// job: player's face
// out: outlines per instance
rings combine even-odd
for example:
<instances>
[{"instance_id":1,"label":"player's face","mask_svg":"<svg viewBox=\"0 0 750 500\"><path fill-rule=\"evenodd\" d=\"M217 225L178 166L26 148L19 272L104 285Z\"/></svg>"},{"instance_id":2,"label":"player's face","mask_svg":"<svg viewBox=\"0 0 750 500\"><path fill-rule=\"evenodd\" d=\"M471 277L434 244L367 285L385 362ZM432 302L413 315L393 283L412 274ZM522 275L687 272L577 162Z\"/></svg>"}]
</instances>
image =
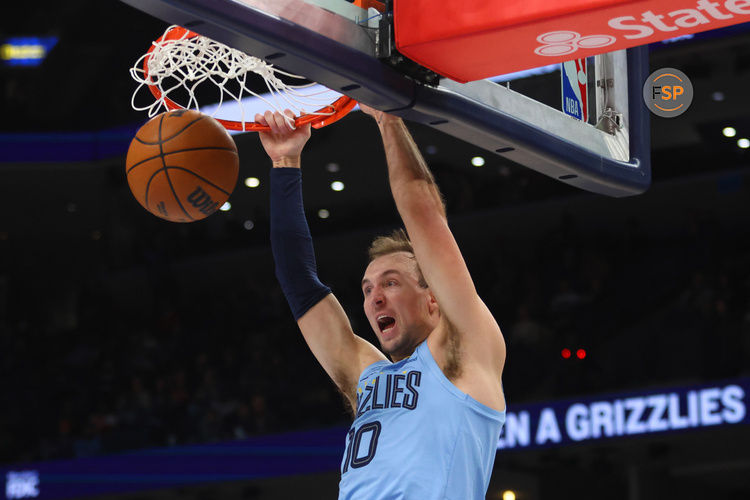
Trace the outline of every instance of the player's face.
<instances>
[{"instance_id":1,"label":"player's face","mask_svg":"<svg viewBox=\"0 0 750 500\"><path fill-rule=\"evenodd\" d=\"M437 305L429 289L420 287L415 262L411 253L405 252L398 252L377 258L368 265L362 283L365 313L381 345L382 350L395 361L408 357L436 326L438 317Z\"/></svg>"}]
</instances>

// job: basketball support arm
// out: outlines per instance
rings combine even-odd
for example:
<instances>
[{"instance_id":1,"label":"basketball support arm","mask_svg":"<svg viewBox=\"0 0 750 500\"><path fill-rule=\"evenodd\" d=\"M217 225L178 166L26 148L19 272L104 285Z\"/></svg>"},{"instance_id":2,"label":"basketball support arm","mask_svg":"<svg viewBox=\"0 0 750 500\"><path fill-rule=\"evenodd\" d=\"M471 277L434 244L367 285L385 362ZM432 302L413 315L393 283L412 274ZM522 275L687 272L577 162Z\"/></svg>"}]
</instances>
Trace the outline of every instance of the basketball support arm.
<instances>
[{"instance_id":1,"label":"basketball support arm","mask_svg":"<svg viewBox=\"0 0 750 500\"><path fill-rule=\"evenodd\" d=\"M650 186L650 120L641 98L641 86L648 74L648 47L641 47L607 55L603 66L608 74L598 75L608 91L605 102L617 102L617 95L628 94L628 109L608 110L610 119L614 111L620 126L601 131L529 98L486 80L461 84L444 78L437 87L421 84L376 58L377 30L368 27L368 12L340 0L163 0L121 0L126 3L165 21L185 27L225 44L266 60L374 107L425 124L575 187L614 197L631 196L645 191Z\"/></svg>"}]
</instances>

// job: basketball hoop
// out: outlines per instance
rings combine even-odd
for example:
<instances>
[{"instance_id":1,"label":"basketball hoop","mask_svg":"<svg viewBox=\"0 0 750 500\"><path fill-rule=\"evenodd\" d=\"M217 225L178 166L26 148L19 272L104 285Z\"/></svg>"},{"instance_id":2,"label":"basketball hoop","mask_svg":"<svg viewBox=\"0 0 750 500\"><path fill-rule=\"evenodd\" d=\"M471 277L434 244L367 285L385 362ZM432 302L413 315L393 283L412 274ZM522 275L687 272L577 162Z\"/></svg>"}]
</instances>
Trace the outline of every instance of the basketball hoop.
<instances>
[{"instance_id":1,"label":"basketball hoop","mask_svg":"<svg viewBox=\"0 0 750 500\"><path fill-rule=\"evenodd\" d=\"M197 34L179 26L171 26L151 46L130 70L131 76L140 84L134 93L131 102L133 109L147 112L151 118L163 110L192 109L201 111L196 92L202 83L213 84L219 91L219 102L212 116L227 129L238 131L268 131L269 127L253 122L253 116L246 116L243 99L252 96L260 99L270 107L282 113L285 107L295 112L295 119L284 116L290 125L296 127L310 123L316 129L335 122L347 114L358 102L327 89L306 94L303 89L310 89L316 83L307 83L296 85L286 83L280 79L308 81L303 77L285 72L262 60ZM250 72L263 78L270 94L270 100L250 89L247 78ZM240 120L218 117L222 105L230 100L235 101L240 108ZM147 86L156 101L146 106L139 106L134 102L142 86ZM305 108L318 110L306 113Z\"/></svg>"}]
</instances>

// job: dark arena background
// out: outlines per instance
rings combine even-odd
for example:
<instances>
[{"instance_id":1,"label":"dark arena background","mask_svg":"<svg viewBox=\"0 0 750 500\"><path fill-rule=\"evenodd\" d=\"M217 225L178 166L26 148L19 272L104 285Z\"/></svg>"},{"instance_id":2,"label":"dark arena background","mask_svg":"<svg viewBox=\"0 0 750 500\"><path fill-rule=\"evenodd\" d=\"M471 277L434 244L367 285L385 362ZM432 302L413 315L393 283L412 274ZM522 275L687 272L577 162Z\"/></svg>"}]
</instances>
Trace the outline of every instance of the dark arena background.
<instances>
[{"instance_id":1,"label":"dark arena background","mask_svg":"<svg viewBox=\"0 0 750 500\"><path fill-rule=\"evenodd\" d=\"M176 499L335 499L348 418L340 395L307 349L275 279L269 244L268 161L254 133L234 135L241 157L240 178L227 210L190 225L165 222L144 211L130 193L123 170L128 143L147 116L129 108L134 85L127 70L166 25L115 0L73 0L30 5L4 4L0 29L0 353L0 498ZM651 45L650 68L677 67L693 81L694 100L688 112L672 120L651 116L653 185L644 195L615 199L579 191L421 125L409 125L446 198L449 220L481 295L499 322L509 347L504 380L508 411L487 499L737 500L750 498L750 418L747 414L750 368L750 25L745 24ZM356 111L338 124L314 132L304 154L305 200L321 276L342 302L357 333L376 343L363 313L360 286L369 240L400 225L388 187L380 138L371 119ZM511 88L559 108L561 76L557 72L511 81Z\"/></svg>"}]
</instances>

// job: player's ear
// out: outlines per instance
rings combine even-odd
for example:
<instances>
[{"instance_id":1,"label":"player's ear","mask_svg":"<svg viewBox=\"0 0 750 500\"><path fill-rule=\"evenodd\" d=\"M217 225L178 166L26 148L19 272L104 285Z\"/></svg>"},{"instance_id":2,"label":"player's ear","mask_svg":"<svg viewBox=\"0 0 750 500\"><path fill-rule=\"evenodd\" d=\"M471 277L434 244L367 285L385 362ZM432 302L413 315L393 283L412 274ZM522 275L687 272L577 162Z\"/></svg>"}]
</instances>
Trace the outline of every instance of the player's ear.
<instances>
[{"instance_id":1,"label":"player's ear","mask_svg":"<svg viewBox=\"0 0 750 500\"><path fill-rule=\"evenodd\" d=\"M428 310L431 315L435 312L439 312L439 306L432 292L428 290L427 298L428 302Z\"/></svg>"}]
</instances>

